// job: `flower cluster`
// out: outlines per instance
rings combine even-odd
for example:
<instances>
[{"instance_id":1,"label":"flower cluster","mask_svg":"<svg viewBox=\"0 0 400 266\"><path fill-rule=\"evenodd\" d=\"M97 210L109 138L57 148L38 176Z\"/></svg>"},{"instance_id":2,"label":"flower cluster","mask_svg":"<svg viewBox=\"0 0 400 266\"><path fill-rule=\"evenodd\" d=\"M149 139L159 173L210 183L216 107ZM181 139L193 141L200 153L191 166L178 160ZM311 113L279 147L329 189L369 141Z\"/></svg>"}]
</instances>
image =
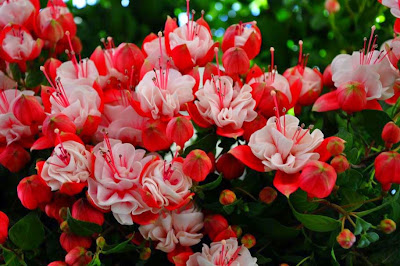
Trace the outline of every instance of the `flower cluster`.
<instances>
[{"instance_id":1,"label":"flower cluster","mask_svg":"<svg viewBox=\"0 0 400 266\"><path fill-rule=\"evenodd\" d=\"M323 74L308 65L309 55L304 53L303 41L299 40L297 64L279 73L275 60L275 48L270 48L271 63L266 69L250 62L260 53L262 40L261 32L255 21L231 25L226 30L221 44L213 40L210 28L203 15L196 20L187 0L187 23L178 27L175 19L167 18L163 32L148 34L140 48L132 43L115 44L112 37L104 38L88 59L81 57L81 47L73 17L64 2L50 0L42 10L37 0L8 0L0 4L0 164L13 173L19 173L31 160L31 151L50 151L47 156L34 162L36 172L22 179L16 188L21 204L29 210L40 209L61 226L60 245L67 253L64 262L54 262L48 265L85 265L115 251L119 246L106 245L102 227L114 223L108 230L127 228L135 231L123 245L135 244L142 260L150 258L152 248L166 253L170 262L176 265L257 265L257 258L251 255L252 247L257 245L250 223L244 227L246 234L242 236L242 228L236 225L231 226L221 213L249 212L250 205L242 198L249 197L261 205L259 214L279 196L275 189L288 198L303 192L311 203L326 205L341 213L340 221L331 218L325 223L342 223L342 231L337 237L338 244L349 249L357 239L352 232L344 228L346 220L357 227L350 216L358 216L348 208L331 203L326 199L332 194L337 195L339 177L343 180L347 170L365 167L364 162L375 159L375 177L387 192L393 183L400 184L400 156L399 152L400 128L393 122L388 122L382 130L382 145L372 157L367 156L375 143L364 146L366 161L351 164L345 137L327 135L313 125L306 126L300 122L308 111L323 112L337 110L350 121L353 115L367 109L383 111L383 100L396 110L400 93L400 75L397 65L400 55L399 36L385 43L379 50L374 25L369 39L365 38L362 50L336 56ZM0 211L0 245L7 241L8 217ZM29 88L26 81L35 70L41 70L45 81ZM256 187L259 200L246 190L251 178L259 178ZM304 219L289 202L295 217L309 229L314 218ZM395 16L400 16L399 6L392 1L382 1ZM331 13L339 12L340 6L337 1L326 1L326 9ZM385 232L392 232L396 225L386 220L378 227ZM219 202L207 203L210 190L218 190ZM264 217L258 221L276 225L276 220ZM95 238L97 247L95 255L90 251ZM27 63L38 58L41 67ZM62 62L60 55L65 52L69 60ZM325 232L321 225L316 231ZM330 90L322 95L324 87Z\"/></svg>"}]
</instances>

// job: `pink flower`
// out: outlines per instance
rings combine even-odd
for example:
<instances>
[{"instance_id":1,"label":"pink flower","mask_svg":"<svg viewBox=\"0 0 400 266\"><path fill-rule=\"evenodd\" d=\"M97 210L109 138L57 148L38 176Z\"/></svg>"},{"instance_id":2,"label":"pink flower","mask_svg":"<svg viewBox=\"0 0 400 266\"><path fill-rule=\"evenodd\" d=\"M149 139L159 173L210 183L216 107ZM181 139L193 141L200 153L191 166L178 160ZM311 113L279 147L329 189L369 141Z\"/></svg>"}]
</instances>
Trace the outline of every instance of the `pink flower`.
<instances>
[{"instance_id":1,"label":"pink flower","mask_svg":"<svg viewBox=\"0 0 400 266\"><path fill-rule=\"evenodd\" d=\"M211 80L207 80L203 88L197 91L196 95L198 99L195 103L200 114L203 118L211 124L215 124L218 128L221 134L223 134L223 128L227 128L231 131L240 131L239 136L243 133L242 127L243 123L252 121L258 115L254 110L256 103L251 94L252 88L248 85L244 85L241 89L238 84L233 85L233 80L227 76L216 76Z\"/></svg>"},{"instance_id":2,"label":"pink flower","mask_svg":"<svg viewBox=\"0 0 400 266\"><path fill-rule=\"evenodd\" d=\"M252 257L248 249L244 245L239 246L236 238L231 238L229 239L211 243L210 247L204 244L203 245L202 253L198 252L190 256L186 264L188 266L210 266L219 265L252 266L257 266L257 258Z\"/></svg>"},{"instance_id":3,"label":"pink flower","mask_svg":"<svg viewBox=\"0 0 400 266\"><path fill-rule=\"evenodd\" d=\"M61 82L57 82L57 86L51 90L51 95L50 99L51 107L51 114L62 113L69 117L76 126L78 130L82 130L86 122L89 117L97 117L100 119L101 114L100 110L101 101L100 97L97 92L93 87L86 85L65 84L61 84Z\"/></svg>"},{"instance_id":4,"label":"pink flower","mask_svg":"<svg viewBox=\"0 0 400 266\"><path fill-rule=\"evenodd\" d=\"M307 162L319 159L319 154L312 151L323 142L323 133L318 129L314 130L310 135L310 130L312 127L305 129L303 127L299 127L299 120L295 117L290 115L286 115L277 120L276 117L271 117L267 122L266 126L252 134L248 143L254 155L261 160L266 171L279 170L289 174L293 174L301 171Z\"/></svg>"},{"instance_id":5,"label":"pink flower","mask_svg":"<svg viewBox=\"0 0 400 266\"><path fill-rule=\"evenodd\" d=\"M145 124L147 119L139 115L130 105L126 106L122 105L116 105L106 104L104 107L104 111L102 117L102 121L99 126L95 138L98 142L103 140L103 134L102 132L105 128L110 138L116 139L133 144L135 146L142 146L142 130ZM129 119L125 118L129 117Z\"/></svg>"},{"instance_id":6,"label":"pink flower","mask_svg":"<svg viewBox=\"0 0 400 266\"><path fill-rule=\"evenodd\" d=\"M17 83L4 73L5 72L0 71L0 90L4 90L3 91L14 88L16 87Z\"/></svg>"},{"instance_id":7,"label":"pink flower","mask_svg":"<svg viewBox=\"0 0 400 266\"><path fill-rule=\"evenodd\" d=\"M18 90L14 89L9 89L0 91L0 145L9 145L14 142L21 141L25 141L31 136L35 133L31 128L31 127L23 124L16 118L12 111L15 102L19 99L22 94L27 95L33 95L35 92L27 90L22 92Z\"/></svg>"},{"instance_id":8,"label":"pink flower","mask_svg":"<svg viewBox=\"0 0 400 266\"><path fill-rule=\"evenodd\" d=\"M10 23L12 24L25 25L27 26L28 19L31 24L33 22L33 18L35 14L35 7L33 1L25 0L10 0L8 1L2 1L0 4L0 28L4 28L4 26Z\"/></svg>"},{"instance_id":9,"label":"pink flower","mask_svg":"<svg viewBox=\"0 0 400 266\"><path fill-rule=\"evenodd\" d=\"M95 205L102 209L111 210L117 221L121 224L132 225L134 221L132 215L142 215L152 209L143 201L138 187L140 186L139 179L141 173L144 167L152 158L152 156L145 156L145 150L135 149L133 145L116 140L106 138L104 142L98 144L93 151L95 157L94 166L94 178L88 178L88 194Z\"/></svg>"},{"instance_id":10,"label":"pink flower","mask_svg":"<svg viewBox=\"0 0 400 266\"><path fill-rule=\"evenodd\" d=\"M143 50L147 55L145 64L149 64L158 68L159 68L159 61L163 62L162 68L166 69L167 65L165 64L169 61L170 57L168 56L165 41L165 37L161 37L161 33L159 33L159 37L152 40L143 44ZM174 62L170 62L171 65Z\"/></svg>"},{"instance_id":11,"label":"pink flower","mask_svg":"<svg viewBox=\"0 0 400 266\"><path fill-rule=\"evenodd\" d=\"M178 114L182 105L193 100L194 98L192 90L196 83L194 78L189 75L182 75L178 70L167 68L167 71L159 70L147 72L136 88L136 95L142 111L149 114L153 119L166 118L172 118Z\"/></svg>"},{"instance_id":12,"label":"pink flower","mask_svg":"<svg viewBox=\"0 0 400 266\"><path fill-rule=\"evenodd\" d=\"M291 92L289 83L287 79L276 71L271 72L266 72L265 74L258 77L253 78L247 83L250 85L263 82L268 86L270 86L274 88L274 90L282 92L288 99L290 104L291 101L292 103L292 94Z\"/></svg>"},{"instance_id":13,"label":"pink flower","mask_svg":"<svg viewBox=\"0 0 400 266\"><path fill-rule=\"evenodd\" d=\"M91 173L90 172L91 167L90 162L91 155L84 145L78 142L70 140L57 145L54 149L52 156L49 157L44 164L40 175L42 178L52 190L52 191L59 190L64 183L86 183Z\"/></svg>"},{"instance_id":14,"label":"pink flower","mask_svg":"<svg viewBox=\"0 0 400 266\"><path fill-rule=\"evenodd\" d=\"M382 0L381 3L385 6L389 8L393 16L400 18L400 5L398 0Z\"/></svg>"},{"instance_id":15,"label":"pink flower","mask_svg":"<svg viewBox=\"0 0 400 266\"><path fill-rule=\"evenodd\" d=\"M5 60L9 62L16 62L18 63L27 61L32 60L39 56L40 53L43 46L43 41L40 39L34 40L33 38L27 29L21 26L15 24L4 26L4 28L0 34L0 56Z\"/></svg>"},{"instance_id":16,"label":"pink flower","mask_svg":"<svg viewBox=\"0 0 400 266\"><path fill-rule=\"evenodd\" d=\"M184 246L193 246L200 242L200 241L204 234L198 233L203 227L203 213L190 204L192 206L187 206L179 210L169 211L162 212L160 216L155 223L140 226L139 231L144 238L153 240L158 242L156 248L165 252L168 253L174 250L177 244Z\"/></svg>"},{"instance_id":17,"label":"pink flower","mask_svg":"<svg viewBox=\"0 0 400 266\"><path fill-rule=\"evenodd\" d=\"M169 163L162 160L155 160L149 164L142 174L141 183L143 189L149 197L146 201L153 206L157 208L165 208L172 210L184 205L190 198L194 194L189 190L192 186L192 179L183 173L183 163L180 157L174 159Z\"/></svg>"},{"instance_id":18,"label":"pink flower","mask_svg":"<svg viewBox=\"0 0 400 266\"><path fill-rule=\"evenodd\" d=\"M57 74L57 78L60 78L64 84L77 85L84 85L93 86L94 82L99 78L99 74L97 69L93 61L89 59L84 59L79 62L78 63L74 57L72 60L64 62L58 67L56 72Z\"/></svg>"}]
</instances>

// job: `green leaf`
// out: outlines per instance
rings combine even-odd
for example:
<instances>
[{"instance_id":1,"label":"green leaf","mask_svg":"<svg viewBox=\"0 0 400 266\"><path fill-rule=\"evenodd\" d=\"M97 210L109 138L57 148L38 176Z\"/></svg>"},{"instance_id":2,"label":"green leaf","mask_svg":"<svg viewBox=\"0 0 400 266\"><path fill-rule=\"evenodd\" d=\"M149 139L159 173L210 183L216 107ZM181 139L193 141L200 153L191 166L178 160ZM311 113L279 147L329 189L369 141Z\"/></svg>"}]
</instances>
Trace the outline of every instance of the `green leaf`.
<instances>
[{"instance_id":1,"label":"green leaf","mask_svg":"<svg viewBox=\"0 0 400 266\"><path fill-rule=\"evenodd\" d=\"M35 212L31 212L11 227L9 231L9 236L12 242L16 245L23 250L32 250L39 247L42 242L43 242L44 238L44 229L42 224L40 220Z\"/></svg>"},{"instance_id":2,"label":"green leaf","mask_svg":"<svg viewBox=\"0 0 400 266\"><path fill-rule=\"evenodd\" d=\"M372 225L361 218L358 217L356 221L356 226L354 232L355 235L359 235L363 232L366 232Z\"/></svg>"},{"instance_id":3,"label":"green leaf","mask_svg":"<svg viewBox=\"0 0 400 266\"><path fill-rule=\"evenodd\" d=\"M379 239L379 235L377 233L373 232L368 232L366 236L368 240L372 243L378 241Z\"/></svg>"},{"instance_id":4,"label":"green leaf","mask_svg":"<svg viewBox=\"0 0 400 266\"><path fill-rule=\"evenodd\" d=\"M31 88L37 87L39 85L43 82L43 74L42 72L38 70L39 71L32 71L28 73L27 74L25 81L26 85L26 87Z\"/></svg>"},{"instance_id":5,"label":"green leaf","mask_svg":"<svg viewBox=\"0 0 400 266\"><path fill-rule=\"evenodd\" d=\"M308 201L307 193L302 190L297 190L295 193L291 194L290 198L294 208L300 212L309 212L314 210L320 205L317 203Z\"/></svg>"},{"instance_id":6,"label":"green leaf","mask_svg":"<svg viewBox=\"0 0 400 266\"><path fill-rule=\"evenodd\" d=\"M101 253L104 254L109 255L107 254L122 253L129 252L137 249L137 247L131 244L131 240L133 236L132 234L132 237L125 241L118 244L112 245L105 245Z\"/></svg>"},{"instance_id":7,"label":"green leaf","mask_svg":"<svg viewBox=\"0 0 400 266\"><path fill-rule=\"evenodd\" d=\"M227 205L225 205L224 204L223 209L228 215L232 214L235 209L235 208L237 205L242 203L242 200L240 199L238 201L237 199L234 203Z\"/></svg>"},{"instance_id":8,"label":"green leaf","mask_svg":"<svg viewBox=\"0 0 400 266\"><path fill-rule=\"evenodd\" d=\"M368 239L366 235L362 235L358 243L357 247L360 248L364 248L369 246L370 245L370 241Z\"/></svg>"},{"instance_id":9,"label":"green leaf","mask_svg":"<svg viewBox=\"0 0 400 266\"><path fill-rule=\"evenodd\" d=\"M204 191L207 191L212 190L219 186L222 181L223 177L222 179L222 174L220 174L217 179L211 182L197 187L196 189L200 189Z\"/></svg>"},{"instance_id":10,"label":"green leaf","mask_svg":"<svg viewBox=\"0 0 400 266\"><path fill-rule=\"evenodd\" d=\"M345 148L346 151L350 150L353 146L353 135L346 130L346 129L341 127L336 135L337 137L341 138L346 141Z\"/></svg>"},{"instance_id":11,"label":"green leaf","mask_svg":"<svg viewBox=\"0 0 400 266\"><path fill-rule=\"evenodd\" d=\"M368 215L385 207L398 199L399 195L400 192L397 192L396 195L387 200L387 201L376 207L371 209L359 212L356 212L356 213L358 217L362 217Z\"/></svg>"},{"instance_id":12,"label":"green leaf","mask_svg":"<svg viewBox=\"0 0 400 266\"><path fill-rule=\"evenodd\" d=\"M358 130L365 133L369 135L370 140L374 140L378 144L383 144L383 140L381 138L381 133L385 124L391 121L391 119L386 112L382 111L374 110L364 110L357 113L356 112L353 126Z\"/></svg>"},{"instance_id":13,"label":"green leaf","mask_svg":"<svg viewBox=\"0 0 400 266\"><path fill-rule=\"evenodd\" d=\"M336 266L340 266L340 265L337 260L335 254L333 247L331 250L331 254L333 261L333 265Z\"/></svg>"},{"instance_id":14,"label":"green leaf","mask_svg":"<svg viewBox=\"0 0 400 266\"><path fill-rule=\"evenodd\" d=\"M341 224L339 221L329 217L325 216L309 214L303 214L296 211L290 201L289 199L288 202L296 219L302 223L307 229L318 232L327 232L332 231L338 228Z\"/></svg>"},{"instance_id":15,"label":"green leaf","mask_svg":"<svg viewBox=\"0 0 400 266\"><path fill-rule=\"evenodd\" d=\"M11 63L10 66L10 68L13 78L15 81L19 81L21 78L21 72L19 67L18 64L14 63Z\"/></svg>"},{"instance_id":16,"label":"green leaf","mask_svg":"<svg viewBox=\"0 0 400 266\"><path fill-rule=\"evenodd\" d=\"M271 263L272 261L272 259L271 258L267 258L262 255L258 253L256 255L257 260L257 264L262 264Z\"/></svg>"},{"instance_id":17,"label":"green leaf","mask_svg":"<svg viewBox=\"0 0 400 266\"><path fill-rule=\"evenodd\" d=\"M86 265L88 266L101 266L101 262L98 256L97 256L93 257L93 258L89 264Z\"/></svg>"},{"instance_id":18,"label":"green leaf","mask_svg":"<svg viewBox=\"0 0 400 266\"><path fill-rule=\"evenodd\" d=\"M352 204L362 202L367 198L354 190L349 188L341 188L343 189L339 190L341 194L343 199L342 198L341 205L343 205ZM362 206L362 203L346 208L347 211L352 211L357 209Z\"/></svg>"},{"instance_id":19,"label":"green leaf","mask_svg":"<svg viewBox=\"0 0 400 266\"><path fill-rule=\"evenodd\" d=\"M300 230L295 228L283 225L276 220L271 218L264 218L256 217L249 219L247 217L243 217L243 222L247 223L249 227L260 232L264 235L269 239L280 240L280 241L295 238L300 232Z\"/></svg>"},{"instance_id":20,"label":"green leaf","mask_svg":"<svg viewBox=\"0 0 400 266\"><path fill-rule=\"evenodd\" d=\"M185 149L184 153L185 157L191 151L197 149L201 149L207 153L212 151L215 149L218 139L217 135L214 133L210 133L212 134L209 134L200 139L196 139L196 141L191 145Z\"/></svg>"},{"instance_id":21,"label":"green leaf","mask_svg":"<svg viewBox=\"0 0 400 266\"><path fill-rule=\"evenodd\" d=\"M75 219L72 216L69 209L68 208L67 215L67 222L70 229L74 234L81 236L90 236L94 234L95 233L99 233L102 231L102 227L99 225L95 223L86 222Z\"/></svg>"},{"instance_id":22,"label":"green leaf","mask_svg":"<svg viewBox=\"0 0 400 266\"><path fill-rule=\"evenodd\" d=\"M22 259L18 258L18 257L13 251L3 248L3 256L5 263L6 266L25 266L27 265Z\"/></svg>"}]
</instances>

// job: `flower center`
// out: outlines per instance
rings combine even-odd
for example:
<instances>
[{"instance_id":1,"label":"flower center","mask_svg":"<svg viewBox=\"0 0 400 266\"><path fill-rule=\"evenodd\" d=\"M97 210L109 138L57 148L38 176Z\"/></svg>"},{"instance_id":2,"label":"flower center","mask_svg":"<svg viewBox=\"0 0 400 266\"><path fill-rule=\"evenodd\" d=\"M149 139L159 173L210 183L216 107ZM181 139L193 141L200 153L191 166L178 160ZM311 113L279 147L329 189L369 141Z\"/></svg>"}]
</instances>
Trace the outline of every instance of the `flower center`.
<instances>
[{"instance_id":1,"label":"flower center","mask_svg":"<svg viewBox=\"0 0 400 266\"><path fill-rule=\"evenodd\" d=\"M229 260L227 255L229 251L229 249L226 245L226 240L221 240L222 248L219 255L214 262L215 265L220 266L229 266L240 256L239 252L240 252L242 247L241 246L237 248Z\"/></svg>"},{"instance_id":2,"label":"flower center","mask_svg":"<svg viewBox=\"0 0 400 266\"><path fill-rule=\"evenodd\" d=\"M190 0L186 0L187 6L187 17L188 21L186 25L187 28L186 35L187 40L193 40L194 38L194 37L198 35L200 30L200 26L196 24L194 24L194 16L196 12L193 9L191 12L192 14L191 19L190 21ZM204 13L202 10L202 18L204 14Z\"/></svg>"}]
</instances>

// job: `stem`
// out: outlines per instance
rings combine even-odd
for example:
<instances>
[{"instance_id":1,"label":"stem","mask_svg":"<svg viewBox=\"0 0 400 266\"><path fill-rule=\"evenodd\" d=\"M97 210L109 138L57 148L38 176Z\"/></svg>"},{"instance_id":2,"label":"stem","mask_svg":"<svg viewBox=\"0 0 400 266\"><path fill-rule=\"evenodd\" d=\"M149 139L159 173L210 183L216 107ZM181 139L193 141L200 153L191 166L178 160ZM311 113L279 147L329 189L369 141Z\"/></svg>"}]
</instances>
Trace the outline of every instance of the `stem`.
<instances>
[{"instance_id":1,"label":"stem","mask_svg":"<svg viewBox=\"0 0 400 266\"><path fill-rule=\"evenodd\" d=\"M239 191L253 199L254 201L258 201L257 200L255 197L245 190L239 187L236 187L232 189Z\"/></svg>"},{"instance_id":2,"label":"stem","mask_svg":"<svg viewBox=\"0 0 400 266\"><path fill-rule=\"evenodd\" d=\"M380 196L372 199L371 199L360 202L354 203L349 204L341 206L342 208L346 208L359 205L363 205L363 204L376 201L381 200L383 199L383 195Z\"/></svg>"},{"instance_id":3,"label":"stem","mask_svg":"<svg viewBox=\"0 0 400 266\"><path fill-rule=\"evenodd\" d=\"M298 266L299 266L312 257L310 256L307 257L302 260L297 264L295 265Z\"/></svg>"}]
</instances>

